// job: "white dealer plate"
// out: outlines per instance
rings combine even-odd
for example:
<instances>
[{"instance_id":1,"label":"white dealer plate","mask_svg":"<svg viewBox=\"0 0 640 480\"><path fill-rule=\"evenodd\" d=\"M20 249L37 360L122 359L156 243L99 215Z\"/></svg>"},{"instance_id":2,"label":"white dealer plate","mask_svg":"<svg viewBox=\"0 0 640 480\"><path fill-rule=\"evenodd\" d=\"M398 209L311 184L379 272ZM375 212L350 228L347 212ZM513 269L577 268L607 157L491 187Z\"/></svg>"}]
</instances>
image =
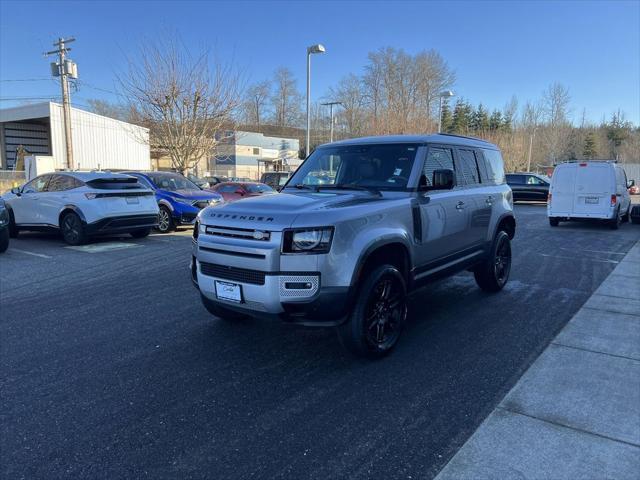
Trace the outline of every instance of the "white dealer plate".
<instances>
[{"instance_id":1,"label":"white dealer plate","mask_svg":"<svg viewBox=\"0 0 640 480\"><path fill-rule=\"evenodd\" d=\"M127 205L128 204L139 204L139 198L137 197L125 197Z\"/></svg>"},{"instance_id":2,"label":"white dealer plate","mask_svg":"<svg viewBox=\"0 0 640 480\"><path fill-rule=\"evenodd\" d=\"M217 279L215 282L215 289L217 298L224 300L240 303L242 300L241 290L241 286L237 284L219 281Z\"/></svg>"},{"instance_id":3,"label":"white dealer plate","mask_svg":"<svg viewBox=\"0 0 640 480\"><path fill-rule=\"evenodd\" d=\"M599 197L585 197L585 203L590 204L598 204L599 202Z\"/></svg>"}]
</instances>

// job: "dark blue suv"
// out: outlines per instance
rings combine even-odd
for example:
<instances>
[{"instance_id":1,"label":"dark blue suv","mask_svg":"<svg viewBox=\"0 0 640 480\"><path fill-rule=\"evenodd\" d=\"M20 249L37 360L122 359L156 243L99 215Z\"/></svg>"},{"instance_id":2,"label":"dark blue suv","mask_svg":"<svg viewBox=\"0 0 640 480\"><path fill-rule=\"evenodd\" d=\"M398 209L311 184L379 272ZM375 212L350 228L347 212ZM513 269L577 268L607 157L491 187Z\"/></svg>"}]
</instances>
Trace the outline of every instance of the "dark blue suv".
<instances>
[{"instance_id":1,"label":"dark blue suv","mask_svg":"<svg viewBox=\"0 0 640 480\"><path fill-rule=\"evenodd\" d=\"M212 192L203 190L194 183L179 173L157 171L159 172L121 172L137 177L141 183L154 191L159 207L159 219L158 230L162 233L166 233L181 225L193 225L198 213L202 208L224 202L222 195Z\"/></svg>"}]
</instances>

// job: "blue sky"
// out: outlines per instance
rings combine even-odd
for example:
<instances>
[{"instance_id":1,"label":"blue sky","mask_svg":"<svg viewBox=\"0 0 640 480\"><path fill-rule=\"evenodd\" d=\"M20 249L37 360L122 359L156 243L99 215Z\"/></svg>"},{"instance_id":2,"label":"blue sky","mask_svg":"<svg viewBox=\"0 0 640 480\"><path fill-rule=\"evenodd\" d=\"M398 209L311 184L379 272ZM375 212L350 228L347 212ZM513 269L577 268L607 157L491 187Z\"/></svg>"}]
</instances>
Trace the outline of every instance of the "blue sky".
<instances>
[{"instance_id":1,"label":"blue sky","mask_svg":"<svg viewBox=\"0 0 640 480\"><path fill-rule=\"evenodd\" d=\"M115 99L107 90L114 90L114 72L124 65L124 57L133 53L139 41L176 30L191 49L208 46L223 60L234 60L252 82L266 78L280 65L288 66L297 76L300 90L304 89L306 45L324 43L328 53L313 58L313 98L319 98L346 73L361 73L369 51L386 46L401 48L410 53L433 48L444 57L457 74L456 93L472 102L500 108L515 94L522 105L526 101L539 99L543 90L554 81L570 88L574 121L579 121L584 107L588 119L597 122L620 107L636 125L640 124L640 1L436 2L339 1L309 2L198 2L146 1L42 2L0 0L0 98L49 96L58 94L59 87L49 79L48 60L41 55L59 35L77 37L71 56L77 63L84 84L72 99L82 105L89 98ZM0 109L16 102L1 101ZM9 80L42 79L35 81L7 81Z\"/></svg>"}]
</instances>

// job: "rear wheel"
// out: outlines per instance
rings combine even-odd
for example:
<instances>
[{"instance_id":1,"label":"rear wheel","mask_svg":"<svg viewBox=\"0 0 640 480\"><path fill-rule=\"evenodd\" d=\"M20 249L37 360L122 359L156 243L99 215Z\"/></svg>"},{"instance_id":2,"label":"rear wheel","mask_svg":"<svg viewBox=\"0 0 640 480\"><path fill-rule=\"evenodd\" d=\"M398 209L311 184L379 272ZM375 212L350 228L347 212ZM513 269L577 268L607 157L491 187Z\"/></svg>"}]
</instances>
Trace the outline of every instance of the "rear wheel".
<instances>
[{"instance_id":1,"label":"rear wheel","mask_svg":"<svg viewBox=\"0 0 640 480\"><path fill-rule=\"evenodd\" d=\"M201 300L204 306L208 312L217 317L223 320L232 321L240 320L248 318L249 316L224 307L215 302L212 301L203 295L201 293Z\"/></svg>"},{"instance_id":2,"label":"rear wheel","mask_svg":"<svg viewBox=\"0 0 640 480\"><path fill-rule=\"evenodd\" d=\"M557 227L559 224L559 219L556 217L549 217L549 222L550 226L555 227Z\"/></svg>"},{"instance_id":3,"label":"rear wheel","mask_svg":"<svg viewBox=\"0 0 640 480\"><path fill-rule=\"evenodd\" d=\"M624 222L626 223L630 221L630 218L631 204L630 204L625 214L622 218L622 222Z\"/></svg>"},{"instance_id":4,"label":"rear wheel","mask_svg":"<svg viewBox=\"0 0 640 480\"><path fill-rule=\"evenodd\" d=\"M609 227L613 230L618 230L622 222L622 218L621 218L619 210L617 210L614 218L609 221Z\"/></svg>"},{"instance_id":5,"label":"rear wheel","mask_svg":"<svg viewBox=\"0 0 640 480\"><path fill-rule=\"evenodd\" d=\"M159 210L158 219L159 223L157 229L162 233L167 233L173 230L175 227L171 212L166 206L161 206Z\"/></svg>"},{"instance_id":6,"label":"rear wheel","mask_svg":"<svg viewBox=\"0 0 640 480\"><path fill-rule=\"evenodd\" d=\"M67 244L75 246L83 244L87 242L88 238L84 224L78 215L72 211L63 216L60 226L63 238Z\"/></svg>"},{"instance_id":7,"label":"rear wheel","mask_svg":"<svg viewBox=\"0 0 640 480\"><path fill-rule=\"evenodd\" d=\"M135 238L142 238L146 237L150 234L151 230L151 228L142 228L144 229L140 229L129 232L132 237Z\"/></svg>"},{"instance_id":8,"label":"rear wheel","mask_svg":"<svg viewBox=\"0 0 640 480\"><path fill-rule=\"evenodd\" d=\"M481 289L488 292L496 292L501 290L507 282L509 277L511 264L511 249L509 235L503 231L499 231L495 238L489 258L474 270L474 275L476 282Z\"/></svg>"},{"instance_id":9,"label":"rear wheel","mask_svg":"<svg viewBox=\"0 0 640 480\"><path fill-rule=\"evenodd\" d=\"M397 343L405 323L407 314L406 293L406 285L402 275L393 265L381 265L373 270L365 279L358 293L355 305L350 317L345 323L338 328L338 333L342 343L347 349L358 355L371 358L379 358L389 353Z\"/></svg>"}]
</instances>

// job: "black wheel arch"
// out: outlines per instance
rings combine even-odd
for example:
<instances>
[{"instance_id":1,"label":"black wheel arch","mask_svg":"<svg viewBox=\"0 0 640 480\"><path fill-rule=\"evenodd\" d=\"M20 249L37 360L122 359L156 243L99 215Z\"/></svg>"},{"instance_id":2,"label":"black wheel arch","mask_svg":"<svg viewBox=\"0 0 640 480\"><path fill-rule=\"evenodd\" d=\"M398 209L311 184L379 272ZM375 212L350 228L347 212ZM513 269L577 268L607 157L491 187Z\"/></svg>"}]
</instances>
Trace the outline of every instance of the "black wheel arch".
<instances>
[{"instance_id":1,"label":"black wheel arch","mask_svg":"<svg viewBox=\"0 0 640 480\"><path fill-rule=\"evenodd\" d=\"M86 218L80 208L74 205L65 205L61 211L58 218L58 227L60 228L63 217L68 213L72 212L78 215L78 216L85 225L87 224Z\"/></svg>"},{"instance_id":2,"label":"black wheel arch","mask_svg":"<svg viewBox=\"0 0 640 480\"><path fill-rule=\"evenodd\" d=\"M504 230L508 234L510 241L515 237L516 227L516 221L513 213L509 212L510 213L505 213L500 216L497 222L490 241L493 241L496 235L499 231Z\"/></svg>"},{"instance_id":3,"label":"black wheel arch","mask_svg":"<svg viewBox=\"0 0 640 480\"><path fill-rule=\"evenodd\" d=\"M412 263L411 259L410 250L404 242L399 239L387 239L376 242L365 249L365 251L360 255L352 276L351 287L356 287L359 280L371 269L382 264L389 264L395 266L403 276L406 284L409 284L410 275Z\"/></svg>"}]
</instances>

